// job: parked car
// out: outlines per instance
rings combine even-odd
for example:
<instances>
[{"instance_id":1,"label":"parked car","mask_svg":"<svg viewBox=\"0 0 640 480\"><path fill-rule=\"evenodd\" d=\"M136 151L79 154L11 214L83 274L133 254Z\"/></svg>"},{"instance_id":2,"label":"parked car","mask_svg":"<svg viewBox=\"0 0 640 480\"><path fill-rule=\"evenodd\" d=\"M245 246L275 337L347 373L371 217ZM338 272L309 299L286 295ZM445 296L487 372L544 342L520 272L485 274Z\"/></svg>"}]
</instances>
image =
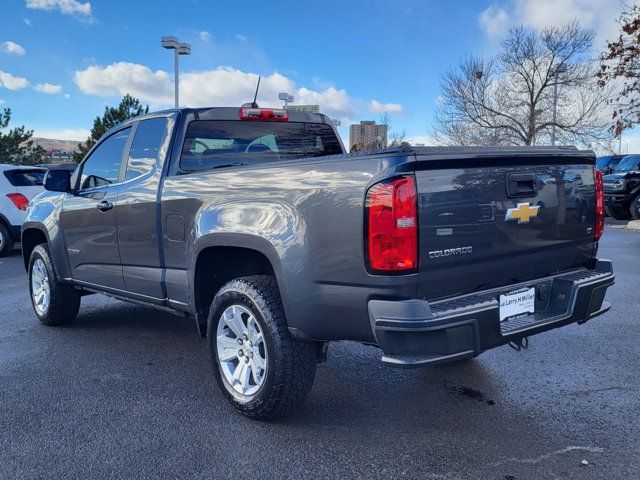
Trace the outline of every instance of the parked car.
<instances>
[{"instance_id":1,"label":"parked car","mask_svg":"<svg viewBox=\"0 0 640 480\"><path fill-rule=\"evenodd\" d=\"M50 169L44 182L48 192L31 205L22 231L23 255L35 315L45 325L66 325L76 318L82 294L97 292L191 318L208 341L214 377L233 408L254 419L276 416L302 401L313 387L317 361L324 361L330 341L351 340L380 347L383 364L396 367L420 367L475 357L486 350L510 343L521 348L531 335L598 316L610 308L603 295L614 280L611 262L595 257L604 226L601 172L595 170L595 154L573 148L496 148L403 147L346 155L331 119L321 114L254 108L205 108L172 110L138 117L112 129L94 146L74 174ZM579 216L573 212L577 203L594 206Z\"/></svg>"},{"instance_id":2,"label":"parked car","mask_svg":"<svg viewBox=\"0 0 640 480\"><path fill-rule=\"evenodd\" d=\"M640 155L629 155L624 157L614 169L614 173L604 176L603 182L605 193L605 205L608 215L618 220L640 219Z\"/></svg>"},{"instance_id":3,"label":"parked car","mask_svg":"<svg viewBox=\"0 0 640 480\"><path fill-rule=\"evenodd\" d=\"M615 168L626 155L608 155L606 156L601 156L596 159L596 168L605 174L609 174L613 172Z\"/></svg>"},{"instance_id":4,"label":"parked car","mask_svg":"<svg viewBox=\"0 0 640 480\"><path fill-rule=\"evenodd\" d=\"M6 164L0 164L0 257L8 255L13 249L14 243L20 241L20 231L29 202L34 196L44 191L43 181L46 170L41 168L28 167Z\"/></svg>"}]
</instances>

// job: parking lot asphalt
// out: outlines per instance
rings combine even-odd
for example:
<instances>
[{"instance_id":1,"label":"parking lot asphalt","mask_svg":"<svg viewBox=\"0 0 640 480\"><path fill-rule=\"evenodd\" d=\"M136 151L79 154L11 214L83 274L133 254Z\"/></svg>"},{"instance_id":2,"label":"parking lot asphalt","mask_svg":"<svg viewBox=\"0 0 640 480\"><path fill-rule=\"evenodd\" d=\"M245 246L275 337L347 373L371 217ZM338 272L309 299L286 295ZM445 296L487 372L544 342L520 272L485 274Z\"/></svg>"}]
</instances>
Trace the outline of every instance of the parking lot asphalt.
<instances>
[{"instance_id":1,"label":"parking lot asphalt","mask_svg":"<svg viewBox=\"0 0 640 480\"><path fill-rule=\"evenodd\" d=\"M191 321L96 295L84 298L77 322L70 327L54 328L39 325L29 303L26 277L18 251L0 260L0 478L275 478L413 478L444 479L639 478L640 468L640 233L609 228L601 242L600 257L613 259L617 282L606 298L614 305L610 312L581 326L574 325L532 337L529 349L520 353L506 347L487 352L469 362L417 370L396 370L381 366L377 349L350 343L331 344L328 363L319 365L315 386L305 406L290 416L269 422L255 422L233 412L213 383L206 347Z\"/></svg>"}]
</instances>

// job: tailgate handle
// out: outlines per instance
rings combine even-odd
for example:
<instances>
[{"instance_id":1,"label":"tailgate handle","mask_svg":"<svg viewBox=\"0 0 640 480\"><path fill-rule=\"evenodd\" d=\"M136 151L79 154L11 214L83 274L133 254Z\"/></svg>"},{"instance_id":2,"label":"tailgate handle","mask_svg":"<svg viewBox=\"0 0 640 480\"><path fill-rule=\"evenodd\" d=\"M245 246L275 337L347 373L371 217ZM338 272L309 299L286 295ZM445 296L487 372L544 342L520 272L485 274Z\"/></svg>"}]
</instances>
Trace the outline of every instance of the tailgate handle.
<instances>
[{"instance_id":1,"label":"tailgate handle","mask_svg":"<svg viewBox=\"0 0 640 480\"><path fill-rule=\"evenodd\" d=\"M509 198L519 198L536 196L538 191L536 174L532 172L525 172L521 173L507 173L507 194Z\"/></svg>"}]
</instances>

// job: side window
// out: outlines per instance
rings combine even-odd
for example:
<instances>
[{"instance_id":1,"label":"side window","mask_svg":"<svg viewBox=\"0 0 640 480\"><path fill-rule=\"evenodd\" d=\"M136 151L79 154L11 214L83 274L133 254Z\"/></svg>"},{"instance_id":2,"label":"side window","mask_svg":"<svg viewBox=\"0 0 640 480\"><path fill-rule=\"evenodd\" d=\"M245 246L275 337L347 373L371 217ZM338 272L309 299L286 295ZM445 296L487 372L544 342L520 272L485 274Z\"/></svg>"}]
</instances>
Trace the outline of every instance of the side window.
<instances>
[{"instance_id":1,"label":"side window","mask_svg":"<svg viewBox=\"0 0 640 480\"><path fill-rule=\"evenodd\" d=\"M119 181L120 168L124 151L131 128L127 128L110 136L97 147L83 165L81 174L80 187L81 190L106 186Z\"/></svg>"},{"instance_id":2,"label":"side window","mask_svg":"<svg viewBox=\"0 0 640 480\"><path fill-rule=\"evenodd\" d=\"M137 127L134 138L131 145L125 177L125 181L130 180L147 173L151 171L159 158L166 154L167 142L165 142L167 135L167 118L155 118L146 120L140 121Z\"/></svg>"}]
</instances>

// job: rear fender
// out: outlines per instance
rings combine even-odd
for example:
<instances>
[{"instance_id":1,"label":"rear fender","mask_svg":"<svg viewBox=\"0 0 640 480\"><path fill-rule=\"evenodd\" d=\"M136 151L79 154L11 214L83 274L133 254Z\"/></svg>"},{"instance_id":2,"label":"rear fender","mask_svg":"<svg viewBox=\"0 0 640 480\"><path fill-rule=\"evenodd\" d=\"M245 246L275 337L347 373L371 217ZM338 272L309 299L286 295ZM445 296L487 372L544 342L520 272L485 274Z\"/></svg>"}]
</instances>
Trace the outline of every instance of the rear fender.
<instances>
[{"instance_id":1,"label":"rear fender","mask_svg":"<svg viewBox=\"0 0 640 480\"><path fill-rule=\"evenodd\" d=\"M196 215L188 254L189 288L188 296L191 310L196 311L194 287L196 261L200 252L206 248L222 246L247 248L259 252L268 259L276 276L284 308L286 314L288 307L287 270L300 268L299 263L304 261L303 242L304 229L300 218L292 207L283 202L261 203L246 202L210 205L202 207Z\"/></svg>"}]
</instances>

